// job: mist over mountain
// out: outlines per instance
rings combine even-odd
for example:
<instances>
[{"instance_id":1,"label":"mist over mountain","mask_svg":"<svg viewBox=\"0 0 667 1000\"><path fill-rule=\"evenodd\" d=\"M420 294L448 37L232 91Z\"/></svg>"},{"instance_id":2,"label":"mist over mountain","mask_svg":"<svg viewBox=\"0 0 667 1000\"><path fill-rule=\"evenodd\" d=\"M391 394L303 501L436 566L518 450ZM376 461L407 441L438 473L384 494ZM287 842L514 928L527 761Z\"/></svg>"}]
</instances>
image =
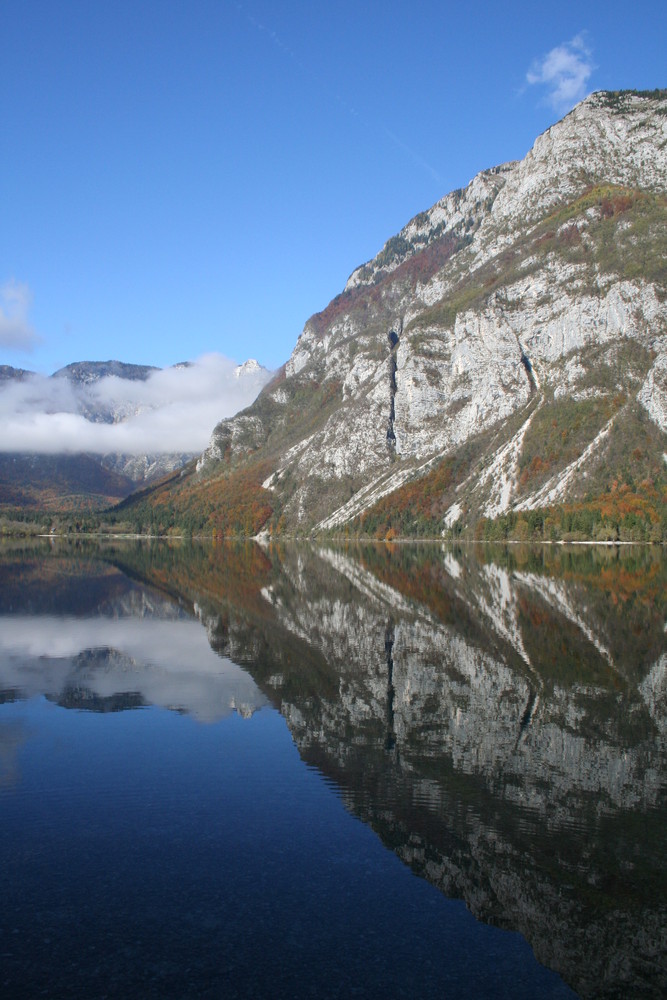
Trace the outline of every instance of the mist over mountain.
<instances>
[{"instance_id":1,"label":"mist over mountain","mask_svg":"<svg viewBox=\"0 0 667 1000\"><path fill-rule=\"evenodd\" d=\"M0 419L3 430L0 458L0 500L17 506L59 503L69 494L111 503L127 495L135 486L179 468L203 449L212 429L223 411L233 414L250 403L271 375L254 360L239 366L227 358L213 354L165 369L115 362L75 362L47 377L19 369L3 368L0 379Z\"/></svg>"}]
</instances>

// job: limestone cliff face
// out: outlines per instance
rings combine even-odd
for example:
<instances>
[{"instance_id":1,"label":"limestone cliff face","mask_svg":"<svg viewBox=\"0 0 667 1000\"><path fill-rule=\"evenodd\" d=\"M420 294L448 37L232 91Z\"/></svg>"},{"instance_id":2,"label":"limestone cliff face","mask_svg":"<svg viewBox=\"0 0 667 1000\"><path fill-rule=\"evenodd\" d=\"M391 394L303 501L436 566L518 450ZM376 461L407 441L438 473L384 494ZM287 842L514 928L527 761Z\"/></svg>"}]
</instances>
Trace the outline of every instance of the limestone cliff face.
<instances>
[{"instance_id":1,"label":"limestone cliff face","mask_svg":"<svg viewBox=\"0 0 667 1000\"><path fill-rule=\"evenodd\" d=\"M282 373L243 416L220 423L197 467L201 478L217 473L220 463L263 454L275 469L265 484L287 524L303 528L337 528L359 515L380 498L470 444L471 452L463 475L454 483L441 528L473 516L489 516L575 497L604 458L606 437L612 427L634 426L648 416L656 461L667 448L667 287L664 232L667 219L667 92L594 94L537 139L525 159L479 173L464 190L451 193L405 226L370 262L354 271L341 295L308 321ZM554 452L548 473L520 477L532 437L544 422L564 420L580 403L596 407L587 435L580 435L574 448Z\"/></svg>"}]
</instances>

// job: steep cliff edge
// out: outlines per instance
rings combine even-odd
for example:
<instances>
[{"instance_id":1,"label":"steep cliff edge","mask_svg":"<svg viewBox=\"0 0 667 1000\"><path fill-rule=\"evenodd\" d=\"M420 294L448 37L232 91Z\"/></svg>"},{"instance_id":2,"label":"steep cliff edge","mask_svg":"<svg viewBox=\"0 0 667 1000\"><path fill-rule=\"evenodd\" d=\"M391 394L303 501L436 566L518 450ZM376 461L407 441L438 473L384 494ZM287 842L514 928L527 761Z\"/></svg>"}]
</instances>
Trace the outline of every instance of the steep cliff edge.
<instances>
[{"instance_id":1,"label":"steep cliff edge","mask_svg":"<svg viewBox=\"0 0 667 1000\"><path fill-rule=\"evenodd\" d=\"M530 513L577 501L581 506L600 498L640 496L641 537L661 537L667 530L659 512L665 508L667 430L667 91L595 93L540 137L524 159L487 170L409 222L372 260L352 273L343 292L307 322L286 366L247 411L218 425L194 473L152 497L153 510L169 506L177 519L188 510L195 525L231 529L341 530L346 524L365 532L417 534L463 530L486 519L512 515L532 524ZM590 533L610 530L602 515L591 518ZM228 497L244 495L242 516Z\"/></svg>"}]
</instances>

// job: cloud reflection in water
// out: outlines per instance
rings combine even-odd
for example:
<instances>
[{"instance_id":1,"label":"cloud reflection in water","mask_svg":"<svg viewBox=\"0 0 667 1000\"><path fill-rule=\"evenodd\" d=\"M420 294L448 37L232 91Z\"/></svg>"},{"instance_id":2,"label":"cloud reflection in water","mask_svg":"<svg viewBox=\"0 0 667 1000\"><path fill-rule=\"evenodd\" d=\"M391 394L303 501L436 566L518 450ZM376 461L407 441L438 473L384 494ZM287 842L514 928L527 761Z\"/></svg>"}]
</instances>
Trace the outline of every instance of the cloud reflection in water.
<instances>
[{"instance_id":1,"label":"cloud reflection in water","mask_svg":"<svg viewBox=\"0 0 667 1000\"><path fill-rule=\"evenodd\" d=\"M230 660L214 654L200 623L193 620L177 620L95 617L84 619L70 617L3 615L0 637L0 691L16 691L20 696L30 697L42 694L58 702L71 689L83 689L101 700L124 694L138 694L143 703L186 712L204 722L214 722L235 710L245 717L268 703L249 674Z\"/></svg>"}]
</instances>

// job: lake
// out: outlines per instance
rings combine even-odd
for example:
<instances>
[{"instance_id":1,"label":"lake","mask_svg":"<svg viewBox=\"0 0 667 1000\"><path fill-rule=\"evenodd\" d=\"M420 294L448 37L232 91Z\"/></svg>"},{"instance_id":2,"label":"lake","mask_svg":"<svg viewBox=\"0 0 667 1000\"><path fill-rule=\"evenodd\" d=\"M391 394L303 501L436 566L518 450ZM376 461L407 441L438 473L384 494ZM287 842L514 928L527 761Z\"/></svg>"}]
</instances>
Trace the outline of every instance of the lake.
<instances>
[{"instance_id":1,"label":"lake","mask_svg":"<svg viewBox=\"0 0 667 1000\"><path fill-rule=\"evenodd\" d=\"M667 987L666 935L667 559L656 548L488 548L427 546L219 545L79 540L5 544L0 549L0 980L2 997L538 998L663 996Z\"/></svg>"}]
</instances>

